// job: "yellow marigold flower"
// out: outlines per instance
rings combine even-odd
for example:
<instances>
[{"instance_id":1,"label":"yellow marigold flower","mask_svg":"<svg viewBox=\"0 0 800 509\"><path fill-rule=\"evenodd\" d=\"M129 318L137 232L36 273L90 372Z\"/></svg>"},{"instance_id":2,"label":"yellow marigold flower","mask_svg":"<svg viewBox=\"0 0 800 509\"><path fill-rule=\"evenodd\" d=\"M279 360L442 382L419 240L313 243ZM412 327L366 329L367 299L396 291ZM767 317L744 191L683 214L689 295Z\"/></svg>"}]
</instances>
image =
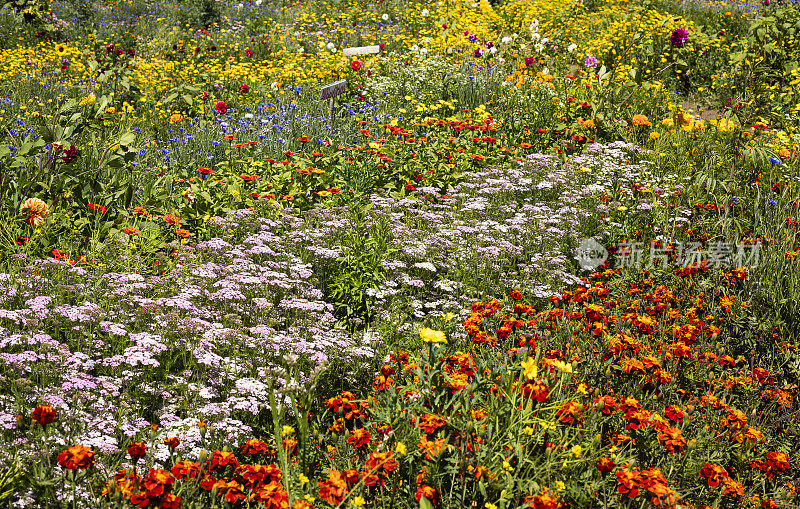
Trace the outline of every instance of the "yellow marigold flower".
<instances>
[{"instance_id":1,"label":"yellow marigold flower","mask_svg":"<svg viewBox=\"0 0 800 509\"><path fill-rule=\"evenodd\" d=\"M441 343L446 344L447 342L445 334L441 331L437 331L429 328L422 328L419 333L422 340L427 343Z\"/></svg>"},{"instance_id":2,"label":"yellow marigold flower","mask_svg":"<svg viewBox=\"0 0 800 509\"><path fill-rule=\"evenodd\" d=\"M533 358L528 357L525 361L521 363L525 377L529 380L535 378L538 374L538 370L536 362Z\"/></svg>"},{"instance_id":3,"label":"yellow marigold flower","mask_svg":"<svg viewBox=\"0 0 800 509\"><path fill-rule=\"evenodd\" d=\"M183 116L180 114L178 113L174 113L176 114L171 115L169 121L170 119L170 123L178 123L182 121L183 120Z\"/></svg>"},{"instance_id":4,"label":"yellow marigold flower","mask_svg":"<svg viewBox=\"0 0 800 509\"><path fill-rule=\"evenodd\" d=\"M564 361L556 359L550 361L551 365L558 370L565 373L571 373L573 372L571 364L565 363Z\"/></svg>"},{"instance_id":5,"label":"yellow marigold flower","mask_svg":"<svg viewBox=\"0 0 800 509\"><path fill-rule=\"evenodd\" d=\"M650 140L655 141L661 137L660 133L656 131L652 131L649 136Z\"/></svg>"},{"instance_id":6,"label":"yellow marigold flower","mask_svg":"<svg viewBox=\"0 0 800 509\"><path fill-rule=\"evenodd\" d=\"M86 106L94 104L96 101L96 97L94 94L90 94L87 96L82 98L80 102L81 107L82 106Z\"/></svg>"},{"instance_id":7,"label":"yellow marigold flower","mask_svg":"<svg viewBox=\"0 0 800 509\"><path fill-rule=\"evenodd\" d=\"M395 446L395 452L400 455L404 457L407 453L407 449L404 443L400 442L397 442Z\"/></svg>"}]
</instances>

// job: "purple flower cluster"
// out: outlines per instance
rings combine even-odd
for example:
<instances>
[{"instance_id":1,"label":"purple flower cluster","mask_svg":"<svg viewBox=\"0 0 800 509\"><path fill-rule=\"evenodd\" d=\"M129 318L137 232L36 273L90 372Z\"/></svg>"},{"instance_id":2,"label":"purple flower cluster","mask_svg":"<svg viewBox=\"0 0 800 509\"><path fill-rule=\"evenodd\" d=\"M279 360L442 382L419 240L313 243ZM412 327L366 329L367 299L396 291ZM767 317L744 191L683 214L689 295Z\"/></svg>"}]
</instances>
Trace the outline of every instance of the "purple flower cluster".
<instances>
[{"instance_id":1,"label":"purple flower cluster","mask_svg":"<svg viewBox=\"0 0 800 509\"><path fill-rule=\"evenodd\" d=\"M671 33L670 40L670 45L674 48L683 48L688 41L689 35L687 30L683 28L677 28Z\"/></svg>"}]
</instances>

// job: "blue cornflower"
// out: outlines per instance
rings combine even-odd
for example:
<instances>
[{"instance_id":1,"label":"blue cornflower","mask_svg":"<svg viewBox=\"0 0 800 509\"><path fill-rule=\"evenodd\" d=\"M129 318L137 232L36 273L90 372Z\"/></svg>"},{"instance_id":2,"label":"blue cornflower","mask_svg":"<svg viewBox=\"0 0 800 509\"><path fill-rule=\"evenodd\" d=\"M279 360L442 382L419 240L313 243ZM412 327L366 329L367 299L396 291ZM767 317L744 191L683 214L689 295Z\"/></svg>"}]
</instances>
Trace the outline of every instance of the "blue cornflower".
<instances>
[{"instance_id":1,"label":"blue cornflower","mask_svg":"<svg viewBox=\"0 0 800 509\"><path fill-rule=\"evenodd\" d=\"M771 155L768 159L769 162L773 165L778 165L782 164L781 158L780 160L779 158L772 156Z\"/></svg>"},{"instance_id":2,"label":"blue cornflower","mask_svg":"<svg viewBox=\"0 0 800 509\"><path fill-rule=\"evenodd\" d=\"M770 200L769 203L772 207L773 206L777 205L777 202L774 200Z\"/></svg>"}]
</instances>

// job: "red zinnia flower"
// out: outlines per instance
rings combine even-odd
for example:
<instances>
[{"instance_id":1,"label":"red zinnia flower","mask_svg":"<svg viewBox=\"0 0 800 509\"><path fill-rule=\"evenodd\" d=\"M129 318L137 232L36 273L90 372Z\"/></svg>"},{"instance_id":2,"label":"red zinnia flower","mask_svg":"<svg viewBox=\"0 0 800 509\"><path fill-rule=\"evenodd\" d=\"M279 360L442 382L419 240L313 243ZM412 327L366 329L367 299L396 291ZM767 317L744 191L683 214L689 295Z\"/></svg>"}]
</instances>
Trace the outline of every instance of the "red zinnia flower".
<instances>
[{"instance_id":1,"label":"red zinnia flower","mask_svg":"<svg viewBox=\"0 0 800 509\"><path fill-rule=\"evenodd\" d=\"M352 70L356 71L360 70L361 66L362 65L360 61L355 60L351 62L350 66Z\"/></svg>"},{"instance_id":2,"label":"red zinnia flower","mask_svg":"<svg viewBox=\"0 0 800 509\"><path fill-rule=\"evenodd\" d=\"M246 84L242 84L240 87L239 92L244 95L245 94L246 94L250 91L250 87Z\"/></svg>"},{"instance_id":3,"label":"red zinnia flower","mask_svg":"<svg viewBox=\"0 0 800 509\"><path fill-rule=\"evenodd\" d=\"M219 101L215 104L214 109L215 111L221 114L223 114L227 112L227 104L223 101Z\"/></svg>"}]
</instances>

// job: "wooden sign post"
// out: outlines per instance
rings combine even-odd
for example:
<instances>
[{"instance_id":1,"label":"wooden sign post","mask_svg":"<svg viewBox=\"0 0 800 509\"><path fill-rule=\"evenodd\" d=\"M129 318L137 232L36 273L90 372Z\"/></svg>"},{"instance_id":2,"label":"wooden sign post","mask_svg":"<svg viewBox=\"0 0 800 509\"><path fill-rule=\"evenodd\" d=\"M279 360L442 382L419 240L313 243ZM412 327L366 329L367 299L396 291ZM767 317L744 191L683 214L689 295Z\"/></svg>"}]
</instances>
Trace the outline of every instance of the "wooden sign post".
<instances>
[{"instance_id":1,"label":"wooden sign post","mask_svg":"<svg viewBox=\"0 0 800 509\"><path fill-rule=\"evenodd\" d=\"M342 54L345 56L353 55L376 54L380 51L380 45L373 45L371 46L355 47L343 49Z\"/></svg>"},{"instance_id":2,"label":"wooden sign post","mask_svg":"<svg viewBox=\"0 0 800 509\"><path fill-rule=\"evenodd\" d=\"M341 80L325 86L321 90L320 100L329 100L329 116L332 128L334 124L334 115L335 97L344 93L347 89L347 84L346 80Z\"/></svg>"}]
</instances>

